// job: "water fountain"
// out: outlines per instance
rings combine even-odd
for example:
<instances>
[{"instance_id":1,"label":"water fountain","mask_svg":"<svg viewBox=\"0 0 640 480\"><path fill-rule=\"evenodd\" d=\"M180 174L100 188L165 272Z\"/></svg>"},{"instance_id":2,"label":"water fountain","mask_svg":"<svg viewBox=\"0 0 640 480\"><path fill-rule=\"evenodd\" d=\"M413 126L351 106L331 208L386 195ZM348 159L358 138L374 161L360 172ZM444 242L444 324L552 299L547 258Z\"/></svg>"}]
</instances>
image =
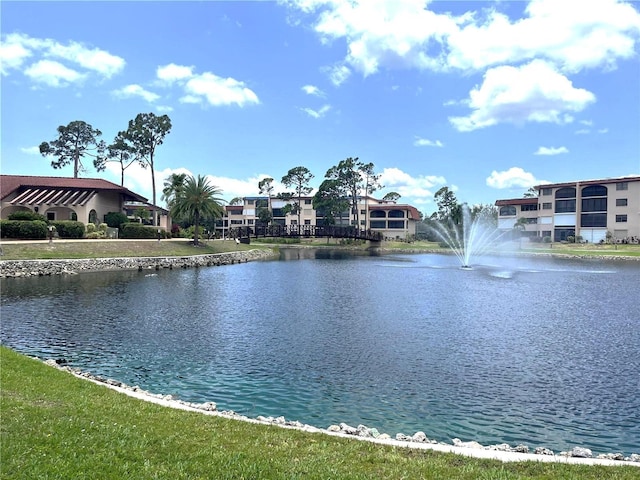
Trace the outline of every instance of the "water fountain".
<instances>
[{"instance_id":1,"label":"water fountain","mask_svg":"<svg viewBox=\"0 0 640 480\"><path fill-rule=\"evenodd\" d=\"M471 259L476 256L487 253L506 232L499 230L488 221L479 216L472 220L470 210L467 205L462 205L462 225L456 225L450 219L448 223L440 222L435 223L431 228L441 241L445 243L454 253L459 260L463 269L471 269Z\"/></svg>"}]
</instances>

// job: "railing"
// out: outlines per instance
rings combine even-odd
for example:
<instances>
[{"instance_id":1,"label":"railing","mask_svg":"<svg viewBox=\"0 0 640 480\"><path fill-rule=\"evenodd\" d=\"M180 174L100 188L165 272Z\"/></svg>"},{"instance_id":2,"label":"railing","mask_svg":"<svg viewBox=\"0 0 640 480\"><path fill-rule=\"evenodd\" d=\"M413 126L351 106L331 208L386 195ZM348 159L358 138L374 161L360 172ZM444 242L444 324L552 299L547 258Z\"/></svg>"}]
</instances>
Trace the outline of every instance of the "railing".
<instances>
[{"instance_id":1,"label":"railing","mask_svg":"<svg viewBox=\"0 0 640 480\"><path fill-rule=\"evenodd\" d=\"M352 226L342 226L330 225L326 226L304 225L299 226L295 225L270 225L268 226L253 226L233 227L229 229L229 236L240 239L244 238L279 237L324 237L360 239L372 241L381 241L383 237L382 233L369 230L361 230Z\"/></svg>"}]
</instances>

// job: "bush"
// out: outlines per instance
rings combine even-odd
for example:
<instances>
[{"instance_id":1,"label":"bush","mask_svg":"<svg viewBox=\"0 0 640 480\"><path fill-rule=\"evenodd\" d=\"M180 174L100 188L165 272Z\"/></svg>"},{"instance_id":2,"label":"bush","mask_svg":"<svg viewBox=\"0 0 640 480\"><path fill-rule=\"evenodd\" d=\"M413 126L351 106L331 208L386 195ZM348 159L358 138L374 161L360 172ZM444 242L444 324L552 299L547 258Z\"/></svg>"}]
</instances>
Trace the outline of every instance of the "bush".
<instances>
[{"instance_id":1,"label":"bush","mask_svg":"<svg viewBox=\"0 0 640 480\"><path fill-rule=\"evenodd\" d=\"M47 237L47 225L45 221L39 220L30 221L20 220L2 220L0 223L0 235L4 238L35 239L43 239Z\"/></svg>"},{"instance_id":2,"label":"bush","mask_svg":"<svg viewBox=\"0 0 640 480\"><path fill-rule=\"evenodd\" d=\"M544 236L542 240L545 243L551 243L551 237L549 236Z\"/></svg>"},{"instance_id":3,"label":"bush","mask_svg":"<svg viewBox=\"0 0 640 480\"><path fill-rule=\"evenodd\" d=\"M96 231L96 227L95 224L92 223L88 223L86 226L86 232L87 236L95 232Z\"/></svg>"},{"instance_id":4,"label":"bush","mask_svg":"<svg viewBox=\"0 0 640 480\"><path fill-rule=\"evenodd\" d=\"M45 216L29 210L21 210L23 211L18 211L8 215L8 219L11 220L32 221L37 220L46 222L47 220Z\"/></svg>"},{"instance_id":5,"label":"bush","mask_svg":"<svg viewBox=\"0 0 640 480\"><path fill-rule=\"evenodd\" d=\"M85 227L84 223L76 221L66 220L68 221L55 221L50 223L50 225L54 226L60 238L83 238L85 233Z\"/></svg>"},{"instance_id":6,"label":"bush","mask_svg":"<svg viewBox=\"0 0 640 480\"><path fill-rule=\"evenodd\" d=\"M156 239L158 236L158 227L146 226L139 223L126 223L121 226L120 233L120 238L127 239ZM161 238L167 238L167 231L160 229Z\"/></svg>"},{"instance_id":7,"label":"bush","mask_svg":"<svg viewBox=\"0 0 640 480\"><path fill-rule=\"evenodd\" d=\"M110 212L105 215L105 222L108 227L115 228L120 228L122 224L128 223L129 221L128 217L124 213L120 212Z\"/></svg>"},{"instance_id":8,"label":"bush","mask_svg":"<svg viewBox=\"0 0 640 480\"><path fill-rule=\"evenodd\" d=\"M567 243L575 243L575 239L576 240L574 236L567 236L566 239Z\"/></svg>"}]
</instances>

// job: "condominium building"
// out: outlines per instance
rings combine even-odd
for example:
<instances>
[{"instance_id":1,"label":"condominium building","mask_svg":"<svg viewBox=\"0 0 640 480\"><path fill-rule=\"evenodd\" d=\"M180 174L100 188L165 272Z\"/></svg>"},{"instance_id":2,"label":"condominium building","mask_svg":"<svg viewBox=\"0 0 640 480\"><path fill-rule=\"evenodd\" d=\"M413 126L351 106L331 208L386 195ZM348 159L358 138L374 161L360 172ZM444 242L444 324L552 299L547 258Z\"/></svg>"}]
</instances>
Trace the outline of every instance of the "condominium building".
<instances>
[{"instance_id":1,"label":"condominium building","mask_svg":"<svg viewBox=\"0 0 640 480\"><path fill-rule=\"evenodd\" d=\"M414 237L416 232L416 224L421 221L421 214L414 206L380 200L370 197L360 197L357 212L344 211L335 220L336 225L359 225L362 230L370 230L374 232L380 232L385 238L394 239L410 239ZM241 204L225 206L225 216L217 222L216 232L226 237L228 230L237 227L253 227L260 224L259 213L261 209L266 208L272 211L272 224L286 226L298 226L298 213L287 213L287 205L297 203L298 199L284 200L273 197L244 197ZM325 224L323 212L313 209L313 197L305 196L300 198L300 226L319 226Z\"/></svg>"},{"instance_id":2,"label":"condominium building","mask_svg":"<svg viewBox=\"0 0 640 480\"><path fill-rule=\"evenodd\" d=\"M526 236L550 237L554 241L565 241L569 237L595 243L610 239L620 242L630 241L636 243L640 237L640 176L623 177L539 185L533 188L539 193L537 197L502 200L495 201L499 209L498 228L505 230L516 227L522 228Z\"/></svg>"}]
</instances>

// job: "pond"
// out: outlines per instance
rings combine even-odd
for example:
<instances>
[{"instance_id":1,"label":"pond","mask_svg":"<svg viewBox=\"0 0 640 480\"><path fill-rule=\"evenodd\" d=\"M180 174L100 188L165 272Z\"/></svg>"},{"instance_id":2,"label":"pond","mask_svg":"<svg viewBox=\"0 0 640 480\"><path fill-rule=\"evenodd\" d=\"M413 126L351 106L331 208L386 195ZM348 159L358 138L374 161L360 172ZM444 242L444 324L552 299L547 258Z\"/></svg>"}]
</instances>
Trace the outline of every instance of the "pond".
<instances>
[{"instance_id":1,"label":"pond","mask_svg":"<svg viewBox=\"0 0 640 480\"><path fill-rule=\"evenodd\" d=\"M598 453L621 452L627 455L640 452L640 344L639 263L515 257L481 257L471 270L461 269L453 256L431 254L366 256L330 250L284 249L280 260L187 270L95 273L71 276L12 279L2 281L0 342L18 351L42 358L65 358L75 367L157 393L170 394L189 402L215 401L219 408L250 416L281 416L322 428L342 422L355 426L362 424L390 434L424 431L429 438L449 443L455 437L487 444L505 443L547 447L557 452L582 445Z\"/></svg>"}]
</instances>

